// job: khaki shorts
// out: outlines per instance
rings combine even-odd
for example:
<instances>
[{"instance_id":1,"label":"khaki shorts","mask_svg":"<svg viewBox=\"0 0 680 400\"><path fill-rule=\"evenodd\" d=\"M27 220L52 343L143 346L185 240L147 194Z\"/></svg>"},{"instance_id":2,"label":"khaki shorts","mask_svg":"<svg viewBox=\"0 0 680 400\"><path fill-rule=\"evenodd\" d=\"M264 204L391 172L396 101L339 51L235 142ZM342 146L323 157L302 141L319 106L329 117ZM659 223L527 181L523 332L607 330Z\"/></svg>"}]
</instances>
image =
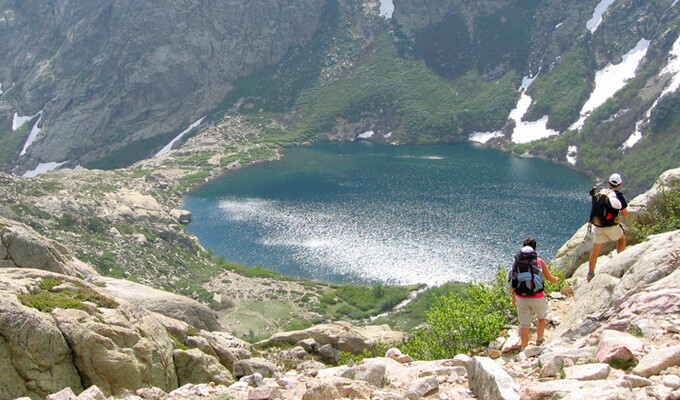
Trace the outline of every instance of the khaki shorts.
<instances>
[{"instance_id":1,"label":"khaki shorts","mask_svg":"<svg viewBox=\"0 0 680 400\"><path fill-rule=\"evenodd\" d=\"M539 298L523 298L518 296L517 301L518 315L520 324L519 325L520 328L531 328L532 312L536 313L537 319L545 319L547 311L547 302L545 297Z\"/></svg>"},{"instance_id":2,"label":"khaki shorts","mask_svg":"<svg viewBox=\"0 0 680 400\"><path fill-rule=\"evenodd\" d=\"M601 227L593 226L593 242L596 244L602 244L606 243L610 241L616 241L620 239L624 234L623 228L619 224L614 226L606 227Z\"/></svg>"}]
</instances>

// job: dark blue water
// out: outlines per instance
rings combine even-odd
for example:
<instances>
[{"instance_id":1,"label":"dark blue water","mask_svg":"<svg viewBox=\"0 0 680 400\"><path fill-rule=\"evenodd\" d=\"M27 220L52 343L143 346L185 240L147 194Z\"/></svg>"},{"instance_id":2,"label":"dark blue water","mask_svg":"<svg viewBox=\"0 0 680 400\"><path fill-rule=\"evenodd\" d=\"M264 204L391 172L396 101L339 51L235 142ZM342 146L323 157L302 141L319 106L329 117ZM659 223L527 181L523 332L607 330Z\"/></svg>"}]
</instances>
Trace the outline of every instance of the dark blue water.
<instances>
[{"instance_id":1,"label":"dark blue water","mask_svg":"<svg viewBox=\"0 0 680 400\"><path fill-rule=\"evenodd\" d=\"M507 266L527 235L537 238L539 255L550 261L561 245L586 221L589 210L587 191L593 186L591 180L565 167L536 159L526 159L471 144L421 147L394 147L364 142L346 142L290 149L282 161L259 164L235 171L187 195L183 207L193 212L193 220L186 230L198 237L202 245L226 256L227 260L277 270L287 275L340 282L382 282L390 284L425 283L435 285L451 280L464 281L489 279L499 266Z\"/></svg>"}]
</instances>

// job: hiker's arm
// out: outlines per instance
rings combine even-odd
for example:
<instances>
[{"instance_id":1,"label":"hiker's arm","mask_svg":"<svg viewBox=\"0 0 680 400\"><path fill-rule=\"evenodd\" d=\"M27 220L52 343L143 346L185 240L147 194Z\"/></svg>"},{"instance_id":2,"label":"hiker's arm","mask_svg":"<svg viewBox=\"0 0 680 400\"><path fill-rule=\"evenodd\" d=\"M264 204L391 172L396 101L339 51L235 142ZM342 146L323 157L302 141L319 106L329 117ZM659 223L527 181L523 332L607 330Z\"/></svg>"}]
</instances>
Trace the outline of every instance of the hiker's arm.
<instances>
[{"instance_id":1,"label":"hiker's arm","mask_svg":"<svg viewBox=\"0 0 680 400\"><path fill-rule=\"evenodd\" d=\"M541 260L541 265L544 276L553 284L559 282L559 278L556 277L551 274L550 270L545 262L546 261Z\"/></svg>"},{"instance_id":2,"label":"hiker's arm","mask_svg":"<svg viewBox=\"0 0 680 400\"><path fill-rule=\"evenodd\" d=\"M629 216L628 215L628 212L627 208L625 208L621 210L621 214L625 217Z\"/></svg>"},{"instance_id":3,"label":"hiker's arm","mask_svg":"<svg viewBox=\"0 0 680 400\"><path fill-rule=\"evenodd\" d=\"M514 289L511 288L512 302L513 306L514 306L518 305L516 303L516 295Z\"/></svg>"},{"instance_id":4,"label":"hiker's arm","mask_svg":"<svg viewBox=\"0 0 680 400\"><path fill-rule=\"evenodd\" d=\"M615 191L611 191L607 196L609 200L611 207L617 210L621 210L623 208L623 204L622 203L617 196L616 192Z\"/></svg>"}]
</instances>

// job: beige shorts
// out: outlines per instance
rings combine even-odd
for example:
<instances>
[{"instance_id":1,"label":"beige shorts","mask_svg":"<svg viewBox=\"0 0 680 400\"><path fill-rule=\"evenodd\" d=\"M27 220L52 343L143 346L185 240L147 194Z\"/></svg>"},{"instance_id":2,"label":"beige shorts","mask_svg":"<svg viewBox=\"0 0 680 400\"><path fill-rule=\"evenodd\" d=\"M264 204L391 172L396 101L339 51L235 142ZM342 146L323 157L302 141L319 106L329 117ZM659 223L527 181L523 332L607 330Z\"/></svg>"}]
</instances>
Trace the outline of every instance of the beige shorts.
<instances>
[{"instance_id":1,"label":"beige shorts","mask_svg":"<svg viewBox=\"0 0 680 400\"><path fill-rule=\"evenodd\" d=\"M620 225L614 225L616 226L605 227L601 227L593 226L593 242L596 244L602 244L606 243L610 241L616 241L620 239L624 235L624 231Z\"/></svg>"},{"instance_id":2,"label":"beige shorts","mask_svg":"<svg viewBox=\"0 0 680 400\"><path fill-rule=\"evenodd\" d=\"M518 315L520 324L519 325L520 328L531 328L532 313L536 313L537 319L545 319L547 312L547 302L545 297L541 298L523 298L518 296L517 301Z\"/></svg>"}]
</instances>

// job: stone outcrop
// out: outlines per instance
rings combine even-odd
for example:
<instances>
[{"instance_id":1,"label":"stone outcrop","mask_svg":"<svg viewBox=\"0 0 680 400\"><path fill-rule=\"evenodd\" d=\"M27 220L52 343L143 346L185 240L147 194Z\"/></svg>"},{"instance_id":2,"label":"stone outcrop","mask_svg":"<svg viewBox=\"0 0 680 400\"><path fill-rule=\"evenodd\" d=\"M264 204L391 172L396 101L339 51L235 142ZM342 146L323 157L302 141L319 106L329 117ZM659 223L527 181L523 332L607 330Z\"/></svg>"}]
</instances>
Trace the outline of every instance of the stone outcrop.
<instances>
[{"instance_id":1,"label":"stone outcrop","mask_svg":"<svg viewBox=\"0 0 680 400\"><path fill-rule=\"evenodd\" d=\"M371 348L377 343L392 345L403 343L410 337L410 334L391 330L388 326L357 327L347 322L340 321L334 323L318 325L304 330L278 333L266 340L257 343L257 345L267 346L281 343L295 344L306 339L314 339L320 346L329 345L338 350L348 352L355 354L359 354L365 350Z\"/></svg>"},{"instance_id":2,"label":"stone outcrop","mask_svg":"<svg viewBox=\"0 0 680 400\"><path fill-rule=\"evenodd\" d=\"M225 95L235 79L279 60L291 49L307 44L318 26L325 2L320 0L276 2L193 0L181 4L170 2L160 6L149 3L106 1L89 4L74 2L47 4L32 0L23 0L20 7L9 7L13 22L10 29L1 30L4 39L0 45L0 81L5 89L15 82L16 95L9 100L12 110L3 120L15 111L20 115L33 115L40 112L41 133L21 160L23 170L32 169L38 163L70 161L72 167L100 158L125 145L163 133L169 142L173 133L178 133L209 112Z\"/></svg>"},{"instance_id":3,"label":"stone outcrop","mask_svg":"<svg viewBox=\"0 0 680 400\"><path fill-rule=\"evenodd\" d=\"M41 236L32 229L21 223L0 217L0 268L35 268L72 276L91 277L97 275L92 267L76 258L68 248L53 240Z\"/></svg>"},{"instance_id":4,"label":"stone outcrop","mask_svg":"<svg viewBox=\"0 0 680 400\"><path fill-rule=\"evenodd\" d=\"M194 327L210 331L216 331L222 329L214 314L208 307L194 300L164 291L154 289L130 281L103 277L99 277L97 281L104 284L105 288L117 297L124 299L147 309L186 323Z\"/></svg>"}]
</instances>

